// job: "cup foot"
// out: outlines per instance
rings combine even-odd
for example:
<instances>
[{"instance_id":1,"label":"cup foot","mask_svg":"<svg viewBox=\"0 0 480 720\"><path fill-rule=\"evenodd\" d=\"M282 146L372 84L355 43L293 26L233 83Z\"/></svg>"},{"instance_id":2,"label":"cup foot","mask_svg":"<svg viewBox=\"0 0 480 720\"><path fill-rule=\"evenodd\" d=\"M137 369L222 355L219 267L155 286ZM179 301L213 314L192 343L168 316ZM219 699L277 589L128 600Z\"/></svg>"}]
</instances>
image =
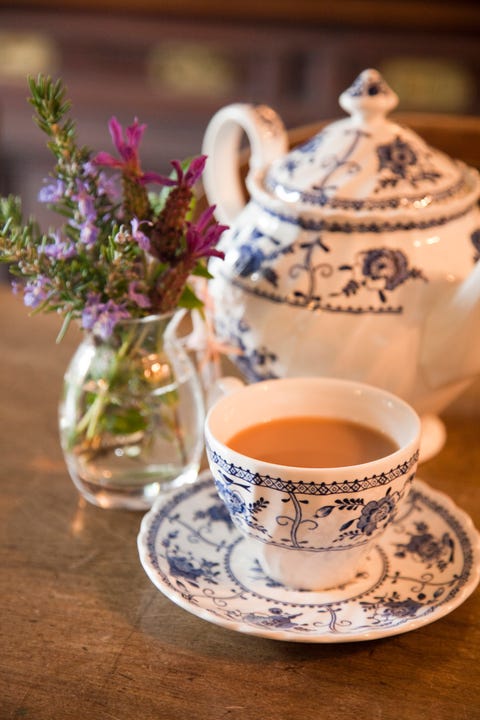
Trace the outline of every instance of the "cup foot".
<instances>
[{"instance_id":1,"label":"cup foot","mask_svg":"<svg viewBox=\"0 0 480 720\"><path fill-rule=\"evenodd\" d=\"M344 550L319 552L281 547L258 541L252 538L248 538L250 550L258 561L264 573L272 580L292 590L307 591L326 591L343 587L355 581L361 573L362 564L365 560L369 546L363 546Z\"/></svg>"}]
</instances>

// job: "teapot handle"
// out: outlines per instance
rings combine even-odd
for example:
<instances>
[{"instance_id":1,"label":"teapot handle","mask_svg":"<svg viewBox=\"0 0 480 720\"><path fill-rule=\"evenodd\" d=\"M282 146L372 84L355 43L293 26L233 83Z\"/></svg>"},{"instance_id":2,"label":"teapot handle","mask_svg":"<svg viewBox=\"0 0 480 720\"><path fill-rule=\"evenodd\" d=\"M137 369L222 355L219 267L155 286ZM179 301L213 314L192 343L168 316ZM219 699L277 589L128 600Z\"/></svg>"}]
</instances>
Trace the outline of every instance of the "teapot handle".
<instances>
[{"instance_id":1,"label":"teapot handle","mask_svg":"<svg viewBox=\"0 0 480 720\"><path fill-rule=\"evenodd\" d=\"M202 180L208 202L216 206L216 215L220 222L230 224L245 205L245 201L238 161L242 131L246 134L251 147L250 172L258 170L286 152L288 147L288 140L286 131L282 121L275 111L264 105L255 105L237 103L226 106L215 114L210 121L205 132L202 151L208 158Z\"/></svg>"}]
</instances>

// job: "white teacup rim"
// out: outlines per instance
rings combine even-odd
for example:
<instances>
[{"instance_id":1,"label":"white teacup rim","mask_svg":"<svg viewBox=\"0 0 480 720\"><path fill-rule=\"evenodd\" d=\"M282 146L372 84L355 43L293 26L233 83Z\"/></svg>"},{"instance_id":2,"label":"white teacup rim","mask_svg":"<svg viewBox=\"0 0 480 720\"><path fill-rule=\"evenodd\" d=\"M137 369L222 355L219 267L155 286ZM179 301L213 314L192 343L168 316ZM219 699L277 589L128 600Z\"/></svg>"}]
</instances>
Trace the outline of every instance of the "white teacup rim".
<instances>
[{"instance_id":1,"label":"white teacup rim","mask_svg":"<svg viewBox=\"0 0 480 720\"><path fill-rule=\"evenodd\" d=\"M373 473L375 466L388 460L393 468L402 464L405 460L405 451L409 449L411 455L417 454L421 429L421 421L415 410L401 398L384 389L354 380L314 376L303 376L301 377L275 378L248 385L232 384L231 388L226 383L227 393L215 402L206 415L205 430L207 445L217 444L236 464L245 465L253 462L262 472L281 475L290 472L303 475L312 475L318 476L319 472L326 472L330 478L355 470L368 474ZM393 403L409 417L409 438L392 452L369 461L359 464L319 468L315 467L287 465L265 461L239 452L230 448L226 441L217 437L211 427L212 419L224 403L235 401L235 396L247 393L265 392L271 387L282 386L293 385L309 387L313 385L346 390L356 390L360 394L368 393L379 398L388 403ZM333 417L333 414L309 413L302 412L300 416ZM385 432L382 427L358 420L371 428ZM350 419L340 414L334 416L342 419ZM259 421L246 423L244 428ZM295 416L296 412L287 416ZM232 432L229 437L236 433Z\"/></svg>"}]
</instances>

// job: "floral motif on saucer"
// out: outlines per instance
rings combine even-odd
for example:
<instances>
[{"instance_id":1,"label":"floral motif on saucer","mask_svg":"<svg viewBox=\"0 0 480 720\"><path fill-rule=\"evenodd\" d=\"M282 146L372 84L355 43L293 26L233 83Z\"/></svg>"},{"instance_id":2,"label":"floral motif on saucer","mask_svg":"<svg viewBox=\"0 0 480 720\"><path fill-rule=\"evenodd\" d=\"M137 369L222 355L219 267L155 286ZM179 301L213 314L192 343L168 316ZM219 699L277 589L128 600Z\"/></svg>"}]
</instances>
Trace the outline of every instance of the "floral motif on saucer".
<instances>
[{"instance_id":1,"label":"floral motif on saucer","mask_svg":"<svg viewBox=\"0 0 480 720\"><path fill-rule=\"evenodd\" d=\"M372 551L357 576L348 584L326 591L317 592L292 590L274 581L265 574L251 551L247 540L232 526L227 510L217 494L210 474L206 472L197 483L162 497L144 518L138 538L140 558L145 571L156 587L175 603L198 617L239 632L287 641L326 643L368 640L410 631L443 617L461 604L474 590L480 580L480 536L469 517L449 498L416 479L402 512Z\"/></svg>"}]
</instances>

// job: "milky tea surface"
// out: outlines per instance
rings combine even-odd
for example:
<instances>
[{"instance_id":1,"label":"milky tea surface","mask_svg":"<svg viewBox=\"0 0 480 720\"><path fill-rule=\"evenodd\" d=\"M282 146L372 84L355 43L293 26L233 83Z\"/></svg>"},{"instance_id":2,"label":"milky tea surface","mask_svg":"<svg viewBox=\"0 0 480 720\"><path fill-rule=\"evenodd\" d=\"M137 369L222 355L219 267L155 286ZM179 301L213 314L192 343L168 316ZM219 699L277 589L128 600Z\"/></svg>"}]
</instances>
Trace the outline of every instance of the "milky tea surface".
<instances>
[{"instance_id":1,"label":"milky tea surface","mask_svg":"<svg viewBox=\"0 0 480 720\"><path fill-rule=\"evenodd\" d=\"M398 445L387 435L377 430L358 423L341 419L307 416L309 417L285 417L249 426L232 436L226 443L231 449L259 460L282 465L302 467L338 467L355 465L368 462L388 455L398 449Z\"/></svg>"}]
</instances>

